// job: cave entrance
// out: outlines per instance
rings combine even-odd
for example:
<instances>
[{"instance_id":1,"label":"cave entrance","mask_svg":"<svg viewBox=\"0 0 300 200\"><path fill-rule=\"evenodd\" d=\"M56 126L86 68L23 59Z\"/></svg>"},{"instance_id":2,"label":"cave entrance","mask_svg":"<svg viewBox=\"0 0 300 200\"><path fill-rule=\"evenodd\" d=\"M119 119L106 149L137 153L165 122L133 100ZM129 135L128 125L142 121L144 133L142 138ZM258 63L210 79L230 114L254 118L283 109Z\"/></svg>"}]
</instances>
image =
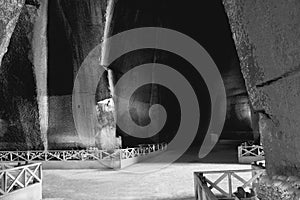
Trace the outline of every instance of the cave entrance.
<instances>
[{"instance_id":1,"label":"cave entrance","mask_svg":"<svg viewBox=\"0 0 300 200\"><path fill-rule=\"evenodd\" d=\"M222 76L225 85L227 97L227 113L225 125L221 137L223 139L232 139L244 141L256 139L252 136L258 132L258 125L256 116L252 111L241 72L239 62L227 17L221 1L192 1L187 3L177 0L159 0L146 1L132 0L130 1L117 1L114 10L110 27L110 34L114 35L123 31L140 27L162 27L178 31L187 35L200 43L214 60ZM90 0L89 3L83 2L49 1L49 10L48 38L49 46L49 70L48 89L50 98L49 103L49 123L56 126L50 127L49 136L54 141L66 141L70 143L78 143L72 121L71 112L70 100L74 79L79 67L86 56L96 45L101 43L105 23L104 16L106 4L102 2ZM184 58L166 51L155 49L142 49L125 54L113 62L109 67L113 71L115 83L128 71L136 66L147 63L159 63L167 65L180 72L189 81L196 93L201 111L201 118L197 135L194 141L195 146L200 146L207 131L211 113L211 103L207 87L203 79ZM118 136L122 137L122 147L131 147L143 143L155 143L170 142L176 134L181 118L181 110L175 95L166 87L156 84L149 84L138 88L130 99L129 111L132 119L137 125L144 126L149 124L149 108L155 104L161 104L168 111L168 119L162 130L155 136L148 138L135 138L124 132L118 126L116 131ZM111 97L108 87L107 73L99 84L96 96L96 101L102 101Z\"/></svg>"},{"instance_id":2,"label":"cave entrance","mask_svg":"<svg viewBox=\"0 0 300 200\"><path fill-rule=\"evenodd\" d=\"M232 36L228 19L221 1L189 1L187 4L177 0L142 1L136 0L130 1L120 1L116 4L112 21L112 35L119 33L123 31L141 27L160 27L172 29L188 35L201 44L211 56L218 67L223 79L225 85L227 97L227 112L226 119L221 139L226 139L242 141L254 140L258 133L258 127L257 116L253 112L248 97L243 77L240 70L239 61ZM136 66L147 63L161 63L170 66L183 74L193 87L197 94L199 105L201 112L201 119L199 123L199 129L193 145L200 147L208 127L210 116L210 108L211 104L209 94L203 78L193 70L193 66L184 59L169 52L155 49L144 49L128 53L111 64L110 68L114 71L116 82L128 71ZM149 108L153 105L158 103L164 106L168 113L168 119L164 127L157 135L144 139L133 137L125 133L119 128L117 128L117 135L122 136L123 147L134 146L141 143L151 143L170 142L174 137L180 123L180 108L175 96L170 90L160 85L152 84L148 84L138 89L131 98L129 108L132 119L139 125L144 126L150 123Z\"/></svg>"}]
</instances>

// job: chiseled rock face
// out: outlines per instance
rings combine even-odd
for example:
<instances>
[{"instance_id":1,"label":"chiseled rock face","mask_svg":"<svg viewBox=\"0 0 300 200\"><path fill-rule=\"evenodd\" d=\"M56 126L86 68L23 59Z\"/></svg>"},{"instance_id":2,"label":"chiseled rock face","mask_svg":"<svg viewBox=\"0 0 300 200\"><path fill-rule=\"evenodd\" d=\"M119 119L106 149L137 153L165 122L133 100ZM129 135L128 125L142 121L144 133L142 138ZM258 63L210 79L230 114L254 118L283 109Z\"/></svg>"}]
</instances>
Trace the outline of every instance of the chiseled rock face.
<instances>
[{"instance_id":1,"label":"chiseled rock face","mask_svg":"<svg viewBox=\"0 0 300 200\"><path fill-rule=\"evenodd\" d=\"M262 200L299 200L300 198L300 188L299 190L300 183L300 179L297 177L293 176L289 176L275 175L271 177L264 175L260 178L260 180L257 189L257 197Z\"/></svg>"},{"instance_id":2,"label":"chiseled rock face","mask_svg":"<svg viewBox=\"0 0 300 200\"><path fill-rule=\"evenodd\" d=\"M96 142L96 147L100 149L104 149L109 150L114 149L118 147L121 147L121 142L120 138L116 139L115 135L116 131L115 118L115 107L114 102L112 98L110 98L98 102L97 105L97 118L99 123L97 123L96 138L95 136Z\"/></svg>"},{"instance_id":3,"label":"chiseled rock face","mask_svg":"<svg viewBox=\"0 0 300 200\"><path fill-rule=\"evenodd\" d=\"M72 95L75 77L82 66L94 66L93 71L100 67L101 48L95 48L100 44L103 38L104 29L106 21L105 16L107 5L107 0L59 0L55 1L49 0L48 11L48 56L48 93L49 97L48 106L49 117L48 124L48 138L49 149L63 149L92 147L96 146L105 149L114 148L115 128L115 123L113 117L110 112L103 111L103 119L106 117L105 121L106 125L112 125L108 128L97 123L96 109L96 105L91 105L95 102L84 103L86 107L81 106L77 106L81 116L86 119L86 124L75 127L72 105ZM109 99L111 96L108 87L107 73L105 73L99 83L96 97L98 101ZM88 87L88 85L91 74L85 73L83 76L77 77L81 88ZM79 98L83 103L85 100L86 94ZM92 111L89 106L94 106L96 110Z\"/></svg>"},{"instance_id":4,"label":"chiseled rock face","mask_svg":"<svg viewBox=\"0 0 300 200\"><path fill-rule=\"evenodd\" d=\"M5 0L0 0L0 102L0 149L11 150L22 150L85 147L83 142L79 138L74 126L74 120L72 116L72 95L74 78L87 55L102 41L105 19L105 13L107 4L106 0L60 0L54 1L38 0ZM107 88L107 80L102 78L97 93L97 100L110 99L110 94ZM96 134L91 135L90 140L95 144ZM101 53L92 61L98 64ZM115 132L113 128L111 132L114 138ZM97 131L102 129L98 127ZM106 129L105 133L109 134Z\"/></svg>"},{"instance_id":5,"label":"chiseled rock face","mask_svg":"<svg viewBox=\"0 0 300 200\"><path fill-rule=\"evenodd\" d=\"M0 2L0 64L1 66L1 62L4 55L7 51L7 47L16 24L23 5L25 0L8 1L2 0Z\"/></svg>"},{"instance_id":6,"label":"chiseled rock face","mask_svg":"<svg viewBox=\"0 0 300 200\"><path fill-rule=\"evenodd\" d=\"M227 13L233 34L234 39L241 63L241 68L246 84L251 101L255 110L260 113L260 130L266 154L267 169L269 174L280 174L300 176L300 116L300 106L299 102L300 98L300 80L299 76L300 66L300 2L295 0L271 0L259 1L247 0L243 1L233 0L224 0L223 2Z\"/></svg>"},{"instance_id":7,"label":"chiseled rock face","mask_svg":"<svg viewBox=\"0 0 300 200\"><path fill-rule=\"evenodd\" d=\"M5 123L6 132L1 134L1 143L0 147L5 149L16 150L43 149L43 142L41 138L39 123L38 105L36 99L36 86L33 66L34 66L33 52L34 52L32 44L33 37L33 31L36 19L38 15L38 4L34 5L24 5L24 1L0 1L1 20L0 21L1 26L0 31L4 31L1 36L1 54L2 60L0 70L0 86L1 90L0 99L0 117Z\"/></svg>"}]
</instances>

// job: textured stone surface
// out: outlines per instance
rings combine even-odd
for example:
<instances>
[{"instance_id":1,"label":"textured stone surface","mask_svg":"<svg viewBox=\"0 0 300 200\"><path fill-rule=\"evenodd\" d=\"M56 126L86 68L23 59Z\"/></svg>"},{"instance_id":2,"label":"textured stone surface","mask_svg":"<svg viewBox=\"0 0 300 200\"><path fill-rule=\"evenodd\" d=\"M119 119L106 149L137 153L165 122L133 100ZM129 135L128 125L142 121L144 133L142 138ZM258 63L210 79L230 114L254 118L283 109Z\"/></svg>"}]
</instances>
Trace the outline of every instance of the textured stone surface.
<instances>
[{"instance_id":1,"label":"textured stone surface","mask_svg":"<svg viewBox=\"0 0 300 200\"><path fill-rule=\"evenodd\" d=\"M31 3L38 6L39 4L39 8L37 11L37 16L34 23L32 44L33 54L33 60L34 70L36 85L36 89L39 114L39 123L41 135L41 138L43 142L44 149L48 149L47 132L48 134L48 108L47 85L47 72L48 62L47 58L48 54L47 43L47 31L48 15L47 17L48 11L48 0L36 0Z\"/></svg>"},{"instance_id":2,"label":"textured stone surface","mask_svg":"<svg viewBox=\"0 0 300 200\"><path fill-rule=\"evenodd\" d=\"M255 110L260 113L260 129L266 154L266 160L268 173L273 174L300 175L300 137L299 133L300 129L300 120L299 116L300 110L299 98L300 90L299 84L300 56L300 2L292 0L287 1L281 0L252 1L252 0L241 1L233 0L223 0L233 34L234 39L241 63L241 68L246 84L251 101Z\"/></svg>"},{"instance_id":3,"label":"textured stone surface","mask_svg":"<svg viewBox=\"0 0 300 200\"><path fill-rule=\"evenodd\" d=\"M5 144L7 143L9 149L43 149L44 147L40 132L38 107L36 97L36 86L34 72L34 61L33 56L34 50L32 43L34 36L33 31L38 13L39 6L26 4L22 9L8 46L7 51L3 57L0 76L1 84L1 107L0 105L1 118L5 119L8 124L7 131L1 140ZM5 1L6 4L11 3L17 1ZM10 10L7 6L6 11ZM2 147L6 148L4 144Z\"/></svg>"},{"instance_id":4,"label":"textured stone surface","mask_svg":"<svg viewBox=\"0 0 300 200\"><path fill-rule=\"evenodd\" d=\"M115 107L114 102L112 98L108 99L106 99L98 102L97 105L97 114L98 122L96 134L96 146L101 149L105 149L109 150L114 149L117 147L121 147L121 140L116 140L115 135L116 131L115 112Z\"/></svg>"},{"instance_id":5,"label":"textured stone surface","mask_svg":"<svg viewBox=\"0 0 300 200\"><path fill-rule=\"evenodd\" d=\"M88 0L84 1L80 0L58 0L56 1L49 1L49 23L48 27L49 57L48 73L49 105L49 129L48 134L49 148L84 148L88 146L96 146L100 148L108 148L114 146L115 131L115 121L110 122L114 127L108 130L104 130L103 124L98 124L96 113L96 104L94 100L86 102L86 95L95 95L95 91L84 91L80 97L81 106L78 110L82 120L78 120L73 116L72 109L72 100L73 84L80 67L91 67L91 71L84 71L85 74L78 78L80 89L90 87L91 74L95 76L98 67L100 67L101 49L95 47L99 45L103 39L105 23L105 16L107 4L107 0ZM111 97L108 88L107 74L106 72L99 82L96 96L96 100L103 100ZM77 123L86 122L85 124L81 124L76 130L74 122L74 118ZM113 116L107 116L107 120L113 120Z\"/></svg>"},{"instance_id":6,"label":"textured stone surface","mask_svg":"<svg viewBox=\"0 0 300 200\"><path fill-rule=\"evenodd\" d=\"M0 134L1 148L8 149L48 149L48 139L50 148L69 148L84 147L83 143L78 136L72 115L72 93L74 80L80 66L90 51L102 41L103 37L106 5L108 1L89 0L85 1L77 0L72 1L66 0L48 1L41 0L11 1L1 0L0 5L0 62L5 53L1 67L0 80L0 124L1 130ZM101 78L95 99L102 100L110 97L107 84L107 79ZM93 126L86 131L94 146L96 134L99 129ZM100 52L92 59L95 66L100 66ZM97 121L96 114L93 120ZM96 107L96 103L92 106Z\"/></svg>"},{"instance_id":7,"label":"textured stone surface","mask_svg":"<svg viewBox=\"0 0 300 200\"><path fill-rule=\"evenodd\" d=\"M271 177L265 175L260 178L260 180L257 189L257 195L260 200L299 200L300 198L300 188L299 190L300 183L300 179L297 177L293 176L289 176L275 175Z\"/></svg>"},{"instance_id":8,"label":"textured stone surface","mask_svg":"<svg viewBox=\"0 0 300 200\"><path fill-rule=\"evenodd\" d=\"M3 57L7 50L7 47L9 43L11 35L12 35L14 29L23 5L25 1L26 0L9 1L1 0L0 3L0 66Z\"/></svg>"},{"instance_id":9,"label":"textured stone surface","mask_svg":"<svg viewBox=\"0 0 300 200\"><path fill-rule=\"evenodd\" d=\"M64 149L75 148L81 145L75 129L74 121L72 117L72 95L64 95L62 96L56 96L48 98L49 111L48 126L49 124L48 137L49 149Z\"/></svg>"}]
</instances>

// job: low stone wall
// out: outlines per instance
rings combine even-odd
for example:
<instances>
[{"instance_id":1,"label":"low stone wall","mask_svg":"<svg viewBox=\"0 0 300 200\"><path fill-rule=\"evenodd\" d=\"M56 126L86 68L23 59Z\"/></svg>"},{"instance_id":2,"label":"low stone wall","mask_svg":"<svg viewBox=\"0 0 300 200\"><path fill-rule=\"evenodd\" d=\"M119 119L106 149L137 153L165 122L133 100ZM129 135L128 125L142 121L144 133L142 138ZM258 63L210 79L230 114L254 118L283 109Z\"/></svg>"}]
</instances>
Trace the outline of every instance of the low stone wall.
<instances>
[{"instance_id":1,"label":"low stone wall","mask_svg":"<svg viewBox=\"0 0 300 200\"><path fill-rule=\"evenodd\" d=\"M111 159L109 160L95 160L75 161L45 161L41 162L44 170L70 170L89 169L105 170L112 169L117 169L121 168L120 159Z\"/></svg>"}]
</instances>

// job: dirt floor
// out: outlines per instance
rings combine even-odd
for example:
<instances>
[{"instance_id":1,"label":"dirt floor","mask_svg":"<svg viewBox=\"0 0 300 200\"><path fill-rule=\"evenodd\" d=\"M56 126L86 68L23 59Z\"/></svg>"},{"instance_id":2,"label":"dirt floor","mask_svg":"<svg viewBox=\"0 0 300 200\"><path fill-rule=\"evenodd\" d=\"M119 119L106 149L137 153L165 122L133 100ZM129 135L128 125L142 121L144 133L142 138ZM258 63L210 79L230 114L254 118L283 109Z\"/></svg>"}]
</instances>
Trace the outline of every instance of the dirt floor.
<instances>
[{"instance_id":1,"label":"dirt floor","mask_svg":"<svg viewBox=\"0 0 300 200\"><path fill-rule=\"evenodd\" d=\"M122 171L118 171L110 170L106 171L92 170L45 170L43 173L44 177L43 186L43 198L47 200L67 200L71 199L78 200L135 200L139 199L148 200L153 200L157 199L162 200L189 200L194 199L194 184L193 171L223 170L230 169L248 169L252 166L237 164L237 156L236 143L222 142L213 151L213 152L204 159L200 160L197 157L197 149L192 148L176 162L164 168L151 173L130 173ZM141 169L154 168L165 164L162 162L151 162L147 162L139 163L129 167L127 170L133 172ZM168 153L172 154L172 150ZM225 188L226 183L223 184Z\"/></svg>"}]
</instances>

